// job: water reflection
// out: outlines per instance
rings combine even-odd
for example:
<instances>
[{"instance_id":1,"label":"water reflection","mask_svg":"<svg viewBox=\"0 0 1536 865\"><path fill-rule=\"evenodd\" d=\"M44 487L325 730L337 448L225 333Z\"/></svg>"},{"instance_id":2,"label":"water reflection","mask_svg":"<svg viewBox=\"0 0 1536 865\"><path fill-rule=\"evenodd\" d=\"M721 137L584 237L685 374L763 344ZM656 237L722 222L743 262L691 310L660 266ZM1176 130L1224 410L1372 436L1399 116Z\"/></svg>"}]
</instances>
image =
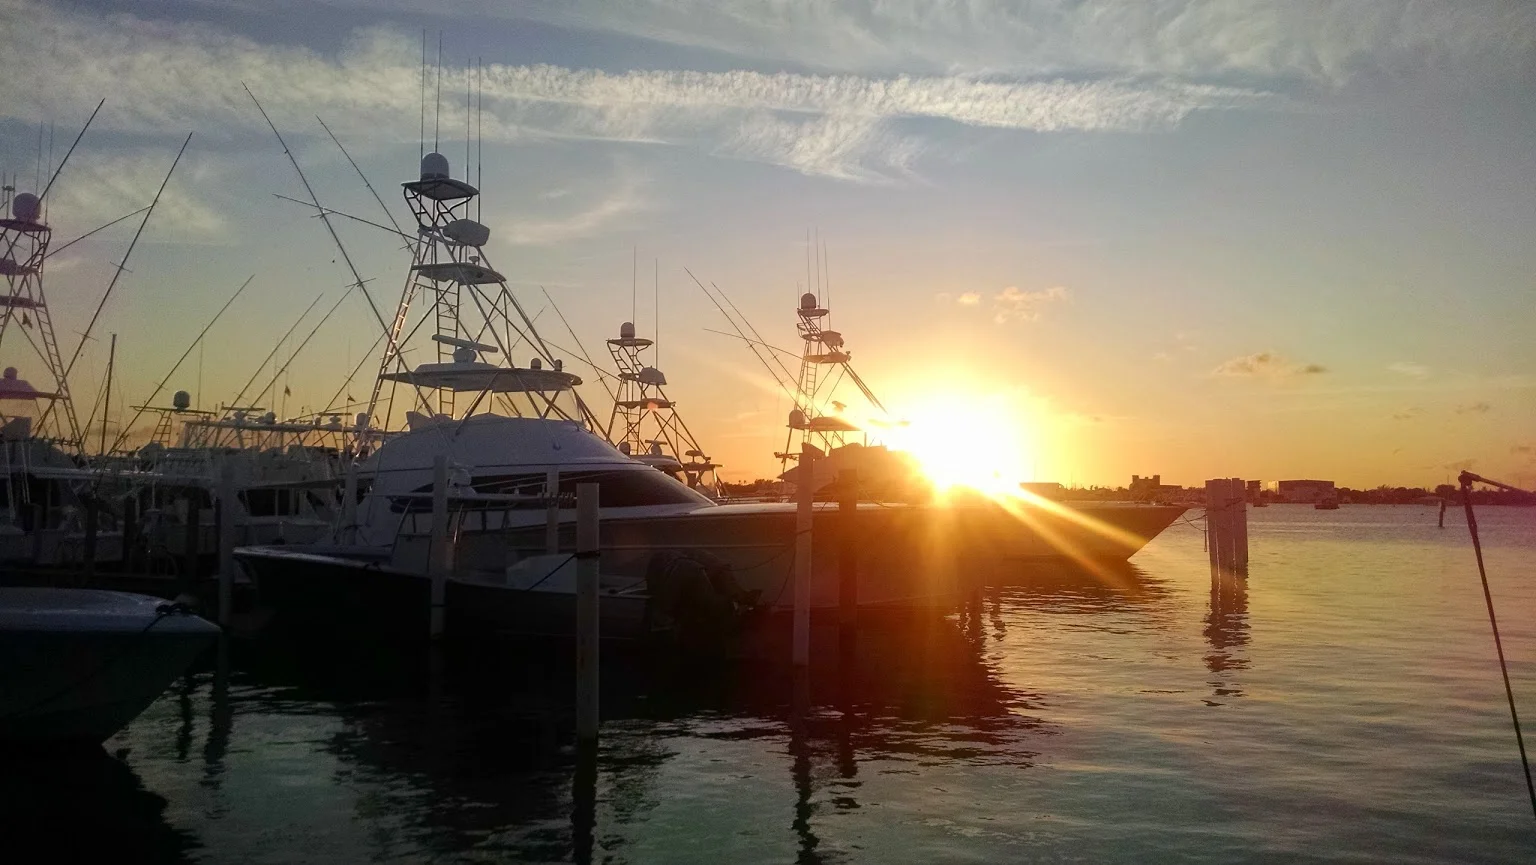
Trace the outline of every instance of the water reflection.
<instances>
[{"instance_id":1,"label":"water reflection","mask_svg":"<svg viewBox=\"0 0 1536 865\"><path fill-rule=\"evenodd\" d=\"M870 760L914 767L967 762L1028 768L1038 755L1034 741L1046 725L1028 712L1029 700L1002 687L980 658L976 644L951 622L930 616L863 625L854 644L841 643L835 628L816 629L812 668L797 677L788 664L788 629L769 629L746 658L687 658L607 652L602 669L604 732L595 754L571 746L574 668L563 643L453 651L436 670L430 658L331 652L325 664L316 664L305 647L248 647L236 661L253 685L240 712L324 712L343 722L319 747L347 768L339 781L369 793L350 818L374 826L374 838L389 838L374 855L399 854L401 844L445 855L466 850L542 860L600 861L623 845L624 834L603 825L634 822L666 797L664 767L682 752L694 758L720 744L761 739L772 750L786 746L785 780L796 789L794 812L784 816L804 862L824 861L815 826L826 809L859 809L859 765Z\"/></svg>"},{"instance_id":2,"label":"water reflection","mask_svg":"<svg viewBox=\"0 0 1536 865\"><path fill-rule=\"evenodd\" d=\"M191 861L188 854L198 845L189 833L173 828L164 818L168 800L146 789L136 772L121 760L97 747L64 753L31 754L7 753L0 777L0 825L4 825L3 840L6 853L15 855L31 849L37 861L60 862L167 863Z\"/></svg>"},{"instance_id":3,"label":"water reflection","mask_svg":"<svg viewBox=\"0 0 1536 865\"><path fill-rule=\"evenodd\" d=\"M1238 674L1248 668L1249 663L1244 650L1249 641L1247 577L1212 567L1209 613L1206 618L1204 633L1209 649L1205 657L1205 664L1211 675L1212 697L1204 701L1211 706L1221 706L1226 699L1244 696Z\"/></svg>"}]
</instances>

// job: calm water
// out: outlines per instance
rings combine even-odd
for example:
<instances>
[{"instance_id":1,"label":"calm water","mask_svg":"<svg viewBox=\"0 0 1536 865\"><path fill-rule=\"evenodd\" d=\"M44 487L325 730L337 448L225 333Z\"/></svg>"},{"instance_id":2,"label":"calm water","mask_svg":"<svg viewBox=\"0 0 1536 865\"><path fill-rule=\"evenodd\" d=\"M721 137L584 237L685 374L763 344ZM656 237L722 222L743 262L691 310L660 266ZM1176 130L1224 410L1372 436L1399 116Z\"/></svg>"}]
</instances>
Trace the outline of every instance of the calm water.
<instances>
[{"instance_id":1,"label":"calm water","mask_svg":"<svg viewBox=\"0 0 1536 865\"><path fill-rule=\"evenodd\" d=\"M1176 525L1123 568L1094 578L1041 572L987 593L982 607L937 623L864 632L852 660L820 646L805 714L791 713L795 691L782 664L747 661L727 670L641 661L605 666L605 727L595 767L572 751L567 658L453 657L433 672L417 652L385 661L233 647L226 681L210 668L189 676L107 746L108 757L11 771L9 819L52 844L110 851L108 859L223 862L610 861L615 862L1168 861L1536 862L1536 823L1529 810L1466 529L1454 510L1440 531L1431 507L1348 507L1332 512L1282 506L1251 511L1251 576L1213 589L1199 532ZM1488 564L1518 697L1536 736L1536 509L1481 509Z\"/></svg>"}]
</instances>

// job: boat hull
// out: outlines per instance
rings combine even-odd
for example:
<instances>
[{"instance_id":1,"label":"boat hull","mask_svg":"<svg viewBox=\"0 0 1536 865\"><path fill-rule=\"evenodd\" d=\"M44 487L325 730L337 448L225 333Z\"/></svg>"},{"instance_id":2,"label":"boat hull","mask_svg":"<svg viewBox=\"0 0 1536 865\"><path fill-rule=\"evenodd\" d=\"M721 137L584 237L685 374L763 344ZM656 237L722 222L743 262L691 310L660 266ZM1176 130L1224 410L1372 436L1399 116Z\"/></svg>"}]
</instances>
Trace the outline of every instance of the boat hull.
<instances>
[{"instance_id":1,"label":"boat hull","mask_svg":"<svg viewBox=\"0 0 1536 865\"><path fill-rule=\"evenodd\" d=\"M254 578L261 604L275 612L271 627L295 633L335 633L339 631L427 637L430 625L430 580L422 575L359 559L270 548L239 548L235 556ZM445 632L460 636L513 636L546 637L569 636L575 634L575 596L567 592L527 590L484 582L450 579L445 582L444 601ZM645 596L608 594L600 596L600 635L606 640L640 639L646 632Z\"/></svg>"},{"instance_id":2,"label":"boat hull","mask_svg":"<svg viewBox=\"0 0 1536 865\"><path fill-rule=\"evenodd\" d=\"M8 744L99 744L122 728L158 698L219 634L217 626L189 614L159 612L165 601L147 596L91 590L0 588L0 742Z\"/></svg>"}]
</instances>

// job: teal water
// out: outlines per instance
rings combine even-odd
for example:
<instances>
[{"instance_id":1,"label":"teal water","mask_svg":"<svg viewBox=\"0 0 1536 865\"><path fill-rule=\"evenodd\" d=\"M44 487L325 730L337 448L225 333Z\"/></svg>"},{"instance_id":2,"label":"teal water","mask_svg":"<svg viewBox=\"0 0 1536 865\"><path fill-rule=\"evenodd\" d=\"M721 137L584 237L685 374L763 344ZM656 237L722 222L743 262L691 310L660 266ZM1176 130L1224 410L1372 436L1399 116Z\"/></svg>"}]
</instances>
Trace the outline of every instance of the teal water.
<instances>
[{"instance_id":1,"label":"teal water","mask_svg":"<svg viewBox=\"0 0 1536 865\"><path fill-rule=\"evenodd\" d=\"M802 713L784 664L752 661L726 669L607 658L602 744L593 766L571 749L568 659L548 648L539 657L475 655L445 659L360 657L315 649L280 653L235 646L226 653L227 678L211 665L190 675L106 746L106 755L29 778L24 828L72 850L103 843L111 861L282 862L558 861L659 862L1536 862L1536 838L1466 527L1455 510L1440 530L1432 507L1349 507L1330 512L1279 505L1251 512L1251 575L1213 585L1199 532L1175 525L1123 568L1092 575L1033 571L946 620L862 632L853 657L822 641ZM1479 510L1487 560L1516 692L1536 737L1536 508Z\"/></svg>"}]
</instances>

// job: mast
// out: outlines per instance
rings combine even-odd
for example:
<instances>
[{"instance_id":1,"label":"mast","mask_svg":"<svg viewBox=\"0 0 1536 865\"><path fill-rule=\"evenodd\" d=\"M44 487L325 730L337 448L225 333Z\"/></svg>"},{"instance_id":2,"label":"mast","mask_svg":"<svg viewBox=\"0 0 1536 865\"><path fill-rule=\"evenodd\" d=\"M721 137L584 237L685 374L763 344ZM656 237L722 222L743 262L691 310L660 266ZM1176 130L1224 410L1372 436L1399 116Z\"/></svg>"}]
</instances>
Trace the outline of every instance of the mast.
<instances>
[{"instance_id":1,"label":"mast","mask_svg":"<svg viewBox=\"0 0 1536 865\"><path fill-rule=\"evenodd\" d=\"M98 453L101 457L106 455L106 436L107 424L110 413L112 385L115 365L115 351L117 334L112 332L111 336L105 388L105 395L99 449Z\"/></svg>"}]
</instances>

